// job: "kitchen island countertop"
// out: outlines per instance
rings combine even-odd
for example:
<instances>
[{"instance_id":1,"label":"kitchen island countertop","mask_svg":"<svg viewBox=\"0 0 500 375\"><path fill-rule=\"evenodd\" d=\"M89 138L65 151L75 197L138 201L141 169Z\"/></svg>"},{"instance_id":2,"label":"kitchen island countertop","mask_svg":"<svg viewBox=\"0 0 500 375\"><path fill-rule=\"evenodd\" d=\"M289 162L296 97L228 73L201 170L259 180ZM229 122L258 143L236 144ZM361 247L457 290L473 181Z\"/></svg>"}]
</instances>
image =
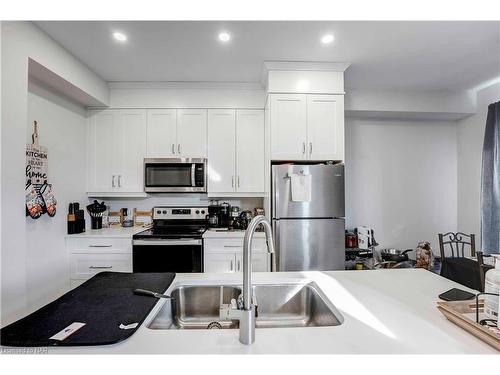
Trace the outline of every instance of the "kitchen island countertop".
<instances>
[{"instance_id":1,"label":"kitchen island countertop","mask_svg":"<svg viewBox=\"0 0 500 375\"><path fill-rule=\"evenodd\" d=\"M153 330L146 327L165 301L159 301L136 333L125 341L114 345L85 347L48 347L48 354L78 353L83 354L163 353L167 354L182 353L244 354L249 353L259 354L330 353L358 354L367 353L379 354L418 353L498 353L491 347L447 320L435 307L439 294L453 287L466 288L430 272L420 269L393 270L266 273L253 273L253 283L315 282L345 318L342 325L331 327L291 328L257 328L255 343L249 346L243 345L238 341L238 330ZM181 284L198 284L241 283L241 274L178 274L166 294Z\"/></svg>"}]
</instances>

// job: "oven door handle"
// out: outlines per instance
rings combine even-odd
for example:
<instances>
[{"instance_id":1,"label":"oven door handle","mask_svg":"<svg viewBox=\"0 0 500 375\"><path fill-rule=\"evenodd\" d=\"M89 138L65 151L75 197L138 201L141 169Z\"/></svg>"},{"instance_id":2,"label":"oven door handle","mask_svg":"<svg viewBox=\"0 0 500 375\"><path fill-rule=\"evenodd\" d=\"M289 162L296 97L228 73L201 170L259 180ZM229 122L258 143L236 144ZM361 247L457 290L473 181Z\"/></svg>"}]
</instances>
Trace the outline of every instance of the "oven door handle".
<instances>
[{"instance_id":1,"label":"oven door handle","mask_svg":"<svg viewBox=\"0 0 500 375\"><path fill-rule=\"evenodd\" d=\"M202 239L174 239L170 240L164 239L152 239L150 240L133 240L133 245L148 246L177 246L182 245L180 246L193 245L202 245Z\"/></svg>"}]
</instances>

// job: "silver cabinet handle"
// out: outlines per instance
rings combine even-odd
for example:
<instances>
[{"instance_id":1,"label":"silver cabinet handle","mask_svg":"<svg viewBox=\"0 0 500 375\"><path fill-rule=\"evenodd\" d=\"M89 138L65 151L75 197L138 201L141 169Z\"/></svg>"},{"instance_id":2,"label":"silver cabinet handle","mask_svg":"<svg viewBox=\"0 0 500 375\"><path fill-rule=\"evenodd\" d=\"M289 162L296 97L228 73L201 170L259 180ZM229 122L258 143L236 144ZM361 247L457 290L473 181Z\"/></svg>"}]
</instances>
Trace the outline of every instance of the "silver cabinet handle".
<instances>
[{"instance_id":1,"label":"silver cabinet handle","mask_svg":"<svg viewBox=\"0 0 500 375\"><path fill-rule=\"evenodd\" d=\"M240 245L224 245L224 248L241 248L244 246Z\"/></svg>"},{"instance_id":2,"label":"silver cabinet handle","mask_svg":"<svg viewBox=\"0 0 500 375\"><path fill-rule=\"evenodd\" d=\"M237 270L240 271L240 260L238 260L237 263Z\"/></svg>"},{"instance_id":3,"label":"silver cabinet handle","mask_svg":"<svg viewBox=\"0 0 500 375\"><path fill-rule=\"evenodd\" d=\"M112 269L112 266L89 266L89 269Z\"/></svg>"},{"instance_id":4,"label":"silver cabinet handle","mask_svg":"<svg viewBox=\"0 0 500 375\"><path fill-rule=\"evenodd\" d=\"M311 155L312 154L313 146L311 141L309 144L310 148L309 146L309 154Z\"/></svg>"},{"instance_id":5,"label":"silver cabinet handle","mask_svg":"<svg viewBox=\"0 0 500 375\"><path fill-rule=\"evenodd\" d=\"M303 154L305 154L306 150L306 144L307 143L303 142Z\"/></svg>"},{"instance_id":6,"label":"silver cabinet handle","mask_svg":"<svg viewBox=\"0 0 500 375\"><path fill-rule=\"evenodd\" d=\"M118 175L118 187L121 187L121 181L122 175Z\"/></svg>"},{"instance_id":7,"label":"silver cabinet handle","mask_svg":"<svg viewBox=\"0 0 500 375\"><path fill-rule=\"evenodd\" d=\"M230 271L233 271L233 260L231 260L230 263Z\"/></svg>"},{"instance_id":8,"label":"silver cabinet handle","mask_svg":"<svg viewBox=\"0 0 500 375\"><path fill-rule=\"evenodd\" d=\"M109 248L113 246L114 245L90 245L87 247L94 248Z\"/></svg>"},{"instance_id":9,"label":"silver cabinet handle","mask_svg":"<svg viewBox=\"0 0 500 375\"><path fill-rule=\"evenodd\" d=\"M178 154L181 154L181 146L179 143L177 147Z\"/></svg>"},{"instance_id":10,"label":"silver cabinet handle","mask_svg":"<svg viewBox=\"0 0 500 375\"><path fill-rule=\"evenodd\" d=\"M115 175L113 175L112 178L112 187L115 188Z\"/></svg>"},{"instance_id":11,"label":"silver cabinet handle","mask_svg":"<svg viewBox=\"0 0 500 375\"><path fill-rule=\"evenodd\" d=\"M172 148L171 146L172 150L172 154L175 154L175 144L172 144Z\"/></svg>"},{"instance_id":12,"label":"silver cabinet handle","mask_svg":"<svg viewBox=\"0 0 500 375\"><path fill-rule=\"evenodd\" d=\"M237 176L237 185L239 189L240 186L240 176Z\"/></svg>"},{"instance_id":13,"label":"silver cabinet handle","mask_svg":"<svg viewBox=\"0 0 500 375\"><path fill-rule=\"evenodd\" d=\"M234 189L234 180L235 180L234 176L232 176L232 186Z\"/></svg>"}]
</instances>

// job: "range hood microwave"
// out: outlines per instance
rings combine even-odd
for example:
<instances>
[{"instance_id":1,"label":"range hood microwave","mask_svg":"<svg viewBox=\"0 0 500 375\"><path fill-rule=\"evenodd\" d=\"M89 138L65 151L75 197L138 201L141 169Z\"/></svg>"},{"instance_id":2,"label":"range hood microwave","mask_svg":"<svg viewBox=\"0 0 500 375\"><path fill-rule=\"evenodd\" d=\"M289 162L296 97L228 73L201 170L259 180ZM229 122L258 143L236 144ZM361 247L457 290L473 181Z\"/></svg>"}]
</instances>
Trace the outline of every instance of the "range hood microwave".
<instances>
[{"instance_id":1,"label":"range hood microwave","mask_svg":"<svg viewBox=\"0 0 500 375\"><path fill-rule=\"evenodd\" d=\"M207 193L207 163L206 159L198 158L146 158L144 161L144 182L145 192L150 193Z\"/></svg>"}]
</instances>

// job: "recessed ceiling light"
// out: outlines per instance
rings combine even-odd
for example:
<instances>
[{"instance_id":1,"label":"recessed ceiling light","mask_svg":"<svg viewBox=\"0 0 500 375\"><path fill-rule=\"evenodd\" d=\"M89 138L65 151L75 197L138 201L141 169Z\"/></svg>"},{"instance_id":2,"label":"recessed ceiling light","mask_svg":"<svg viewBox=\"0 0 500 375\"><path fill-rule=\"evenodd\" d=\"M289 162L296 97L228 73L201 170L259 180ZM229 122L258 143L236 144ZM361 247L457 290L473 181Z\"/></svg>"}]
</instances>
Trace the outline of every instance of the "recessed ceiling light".
<instances>
[{"instance_id":1,"label":"recessed ceiling light","mask_svg":"<svg viewBox=\"0 0 500 375\"><path fill-rule=\"evenodd\" d=\"M219 32L218 39L222 42L226 42L230 41L231 37L231 35L229 33L225 32L221 32L220 34Z\"/></svg>"},{"instance_id":2,"label":"recessed ceiling light","mask_svg":"<svg viewBox=\"0 0 500 375\"><path fill-rule=\"evenodd\" d=\"M334 40L334 36L331 34L326 34L321 38L321 42L324 44L329 44L333 42Z\"/></svg>"},{"instance_id":3,"label":"recessed ceiling light","mask_svg":"<svg viewBox=\"0 0 500 375\"><path fill-rule=\"evenodd\" d=\"M127 41L127 36L125 34L118 32L114 32L113 34L113 38L118 41L123 42Z\"/></svg>"}]
</instances>

